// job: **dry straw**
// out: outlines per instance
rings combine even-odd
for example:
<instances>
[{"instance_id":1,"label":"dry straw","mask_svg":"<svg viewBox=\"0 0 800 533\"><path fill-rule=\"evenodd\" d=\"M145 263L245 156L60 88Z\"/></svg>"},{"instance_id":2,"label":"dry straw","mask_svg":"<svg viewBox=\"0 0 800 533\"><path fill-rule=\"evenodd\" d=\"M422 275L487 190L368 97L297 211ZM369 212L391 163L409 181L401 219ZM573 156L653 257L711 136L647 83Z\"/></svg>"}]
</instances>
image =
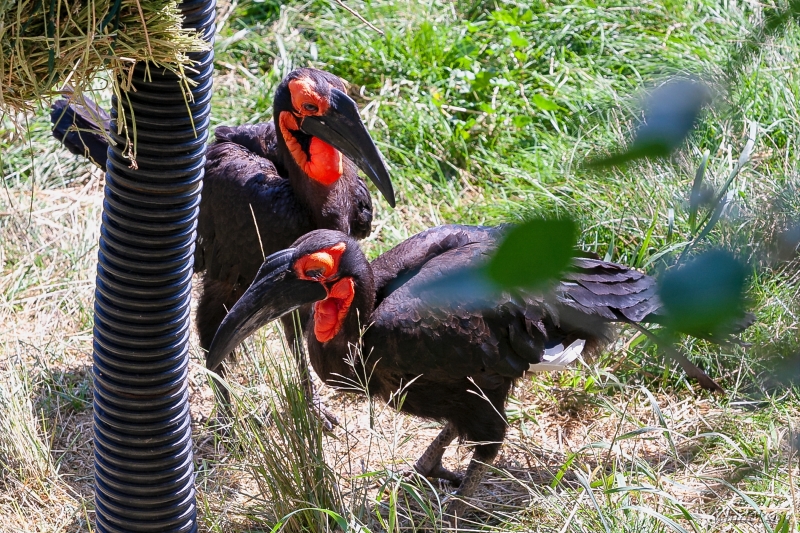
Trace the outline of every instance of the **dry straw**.
<instances>
[{"instance_id":1,"label":"dry straw","mask_svg":"<svg viewBox=\"0 0 800 533\"><path fill-rule=\"evenodd\" d=\"M130 78L133 66L140 61L148 61L182 74L188 53L208 49L208 44L202 41L194 30L183 29L177 2L160 0L0 0L0 111L17 112L32 109L37 103L50 98L65 84L71 84L79 94L100 70L109 69L124 88Z\"/></svg>"}]
</instances>

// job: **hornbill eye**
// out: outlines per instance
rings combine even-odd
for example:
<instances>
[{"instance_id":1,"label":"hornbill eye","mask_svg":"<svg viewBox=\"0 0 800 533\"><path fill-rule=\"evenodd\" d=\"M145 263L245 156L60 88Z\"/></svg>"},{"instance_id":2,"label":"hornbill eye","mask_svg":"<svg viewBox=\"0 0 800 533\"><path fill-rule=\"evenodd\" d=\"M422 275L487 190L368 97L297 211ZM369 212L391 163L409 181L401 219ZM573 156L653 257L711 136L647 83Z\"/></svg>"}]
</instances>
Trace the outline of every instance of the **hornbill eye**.
<instances>
[{"instance_id":1,"label":"hornbill eye","mask_svg":"<svg viewBox=\"0 0 800 533\"><path fill-rule=\"evenodd\" d=\"M318 268L320 269L307 270L304 275L308 277L308 278L317 279L323 278L325 274L325 272L323 268Z\"/></svg>"},{"instance_id":2,"label":"hornbill eye","mask_svg":"<svg viewBox=\"0 0 800 533\"><path fill-rule=\"evenodd\" d=\"M303 105L303 109L308 112L313 113L317 113L319 110L318 106L312 103L304 103Z\"/></svg>"},{"instance_id":3,"label":"hornbill eye","mask_svg":"<svg viewBox=\"0 0 800 533\"><path fill-rule=\"evenodd\" d=\"M339 259L346 249L346 245L343 241L333 246L308 254L297 259L293 267L298 278L302 279L319 281L328 279L336 275L339 268Z\"/></svg>"}]
</instances>

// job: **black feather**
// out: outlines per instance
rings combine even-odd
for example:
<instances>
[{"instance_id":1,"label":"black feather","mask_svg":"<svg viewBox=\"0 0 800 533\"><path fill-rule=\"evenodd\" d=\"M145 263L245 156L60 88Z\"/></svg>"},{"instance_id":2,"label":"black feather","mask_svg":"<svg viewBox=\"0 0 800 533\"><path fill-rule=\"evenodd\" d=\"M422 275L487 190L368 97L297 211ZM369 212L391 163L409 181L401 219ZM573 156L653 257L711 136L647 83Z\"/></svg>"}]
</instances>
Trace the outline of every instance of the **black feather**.
<instances>
[{"instance_id":1,"label":"black feather","mask_svg":"<svg viewBox=\"0 0 800 533\"><path fill-rule=\"evenodd\" d=\"M51 107L51 121L53 125L53 134L72 154L88 157L98 166L105 171L107 158L108 140L105 134L109 129L110 117L104 110L89 99L85 99L83 105L64 97L54 102Z\"/></svg>"}]
</instances>

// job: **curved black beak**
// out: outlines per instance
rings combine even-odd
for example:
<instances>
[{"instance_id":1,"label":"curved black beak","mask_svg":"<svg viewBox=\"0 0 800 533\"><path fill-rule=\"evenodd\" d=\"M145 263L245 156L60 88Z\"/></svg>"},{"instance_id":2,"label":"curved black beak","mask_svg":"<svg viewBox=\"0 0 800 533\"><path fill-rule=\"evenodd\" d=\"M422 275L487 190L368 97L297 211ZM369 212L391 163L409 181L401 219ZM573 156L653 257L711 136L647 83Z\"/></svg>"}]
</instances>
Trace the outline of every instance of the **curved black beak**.
<instances>
[{"instance_id":1,"label":"curved black beak","mask_svg":"<svg viewBox=\"0 0 800 533\"><path fill-rule=\"evenodd\" d=\"M307 116L303 118L300 126L302 131L309 135L315 136L331 145L357 164L372 181L391 206L395 207L395 200L394 193L388 170L379 152L361 119L356 103L344 93L336 89L331 89L330 104L326 113L321 116Z\"/></svg>"},{"instance_id":2,"label":"curved black beak","mask_svg":"<svg viewBox=\"0 0 800 533\"><path fill-rule=\"evenodd\" d=\"M312 281L298 279L291 270L294 248L277 252L266 258L253 282L241 298L229 311L216 333L206 357L206 367L213 372L225 358L230 353L242 342L261 327L305 304L325 299L328 294L322 284Z\"/></svg>"}]
</instances>

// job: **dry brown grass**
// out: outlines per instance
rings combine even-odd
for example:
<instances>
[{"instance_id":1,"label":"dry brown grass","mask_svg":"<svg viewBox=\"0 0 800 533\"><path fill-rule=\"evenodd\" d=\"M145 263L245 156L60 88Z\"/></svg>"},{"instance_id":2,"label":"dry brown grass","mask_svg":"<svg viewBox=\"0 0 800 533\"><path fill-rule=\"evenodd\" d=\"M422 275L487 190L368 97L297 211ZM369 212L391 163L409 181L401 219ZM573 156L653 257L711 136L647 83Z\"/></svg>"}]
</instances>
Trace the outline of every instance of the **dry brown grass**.
<instances>
[{"instance_id":1,"label":"dry brown grass","mask_svg":"<svg viewBox=\"0 0 800 533\"><path fill-rule=\"evenodd\" d=\"M125 0L116 5L108 0L44 3L37 1L20 0L15 2L3 2L0 8L0 110L16 112L34 108L42 99L48 99L66 83L70 83L79 91L90 86L98 71L109 70L126 85L129 71L140 61L150 61L181 73L189 52L207 49L207 45L192 31L182 29L176 2L160 0L151 1Z\"/></svg>"},{"instance_id":2,"label":"dry brown grass","mask_svg":"<svg viewBox=\"0 0 800 533\"><path fill-rule=\"evenodd\" d=\"M684 530L698 532L796 532L800 497L800 465L789 434L800 427L796 390L787 387L781 392L752 390L764 368L757 353L694 343L690 353L729 373L719 377L734 385L726 399L691 390L681 373L663 362L631 332L625 332L598 363L563 373L522 380L509 403L510 429L496 466L473 500L479 511L469 516L468 529L564 532L625 532L680 531L661 520L666 517ZM0 483L0 531L87 532L93 517L90 365L92 300L103 175L65 162L73 160L51 142L37 142L38 183L71 183L31 191L24 178L24 163L14 167L18 179L0 192ZM269 530L285 512L268 495L264 454L256 443L281 438L271 417L279 417L284 427L307 428L307 419L292 413L284 397L295 381L275 329L266 327L234 365L230 379L244 410L235 432L247 445L220 439L206 424L213 411L213 398L194 338L189 379L201 530L219 532ZM393 474L408 467L439 430L437 424L407 416L358 396L317 385L325 402L337 415L342 425L320 440L325 459L336 476L330 499L344 502L338 510L355 530L362 524L371 531L401 530L438 528L427 519L425 508L434 510L450 488L405 485ZM562 184L550 188L533 179L519 202L557 193L560 202L591 202L594 218L585 228L587 241L606 227L616 227L618 249L633 255L652 218L683 196L673 180L674 167L642 165L645 178L627 183L622 199L605 198L607 183L570 174ZM419 230L456 218L462 210L471 216L496 200L478 180L465 172L454 183L440 184L419 179L420 195L411 186L401 191L408 199L391 212L379 201L373 235L365 245L371 256ZM772 342L791 340L800 330L797 263L764 272L751 289L759 320L751 335L769 351ZM248 113L258 95L270 94L278 77L245 58L240 63L218 63L216 120L265 119ZM776 224L794 217L796 197L780 178L747 175L741 221L754 221L780 209ZM380 129L377 104L389 106L405 96L389 78L383 93L364 113ZM617 204L639 193L644 183L653 197L640 213L623 212ZM454 445L445 454L445 465L463 471L470 454L468 444ZM719 150L734 159L739 136L725 132ZM284 12L274 32L288 39L298 37ZM725 243L743 230L732 225L721 228ZM497 167L504 177L528 176L523 170ZM275 61L276 71L292 65L291 50L285 61ZM785 175L794 171L794 160L787 149ZM726 157L718 157L718 175L725 176ZM286 530L298 530L299 522L289 522ZM619 136L627 130L616 120ZM258 416L266 425L251 423Z\"/></svg>"},{"instance_id":3,"label":"dry brown grass","mask_svg":"<svg viewBox=\"0 0 800 533\"><path fill-rule=\"evenodd\" d=\"M794 519L792 484L799 478L798 462L789 460L788 426L800 427L796 408L767 398L761 412L749 412L717 397L668 390L651 394L638 385L619 384L606 371L609 361L631 366L638 357L626 334L599 366L521 381L508 408L512 426L495 468L473 500L479 511L469 519L473 526L558 531L571 516L574 531L593 531L604 523L646 522L631 506L669 515L687 528L702 531L764 531L763 522L774 525L781 515ZM90 381L91 307L103 177L97 171L86 171L82 180L66 189L6 190L1 201L4 269L0 278L0 410L0 502L4 513L0 531L88 531L93 509ZM337 477L336 488L350 519L375 531L385 529L393 517L399 526L426 525L425 507L436 510L448 487L418 488L422 507L393 473L407 468L439 430L437 424L415 419L348 393L334 391L318 383L324 399L343 424L324 439L324 455ZM280 518L263 493L264 471L254 450L222 442L206 425L214 404L200 356L195 347L190 382L201 523L207 531L246 531L270 525ZM276 380L274 359L286 358L274 328L267 328L235 366L232 385L254 414L268 421L284 383ZM390 220L403 215L380 213L374 246L402 237ZM251 425L251 415L243 416L237 434L246 440L262 439L275 425ZM451 446L444 458L448 467L464 469L470 453L468 445ZM406 213L413 228L436 221L434 209ZM298 422L279 409L286 425ZM795 326L782 322L774 325L776 331ZM686 511L685 518L676 517L677 508Z\"/></svg>"}]
</instances>

